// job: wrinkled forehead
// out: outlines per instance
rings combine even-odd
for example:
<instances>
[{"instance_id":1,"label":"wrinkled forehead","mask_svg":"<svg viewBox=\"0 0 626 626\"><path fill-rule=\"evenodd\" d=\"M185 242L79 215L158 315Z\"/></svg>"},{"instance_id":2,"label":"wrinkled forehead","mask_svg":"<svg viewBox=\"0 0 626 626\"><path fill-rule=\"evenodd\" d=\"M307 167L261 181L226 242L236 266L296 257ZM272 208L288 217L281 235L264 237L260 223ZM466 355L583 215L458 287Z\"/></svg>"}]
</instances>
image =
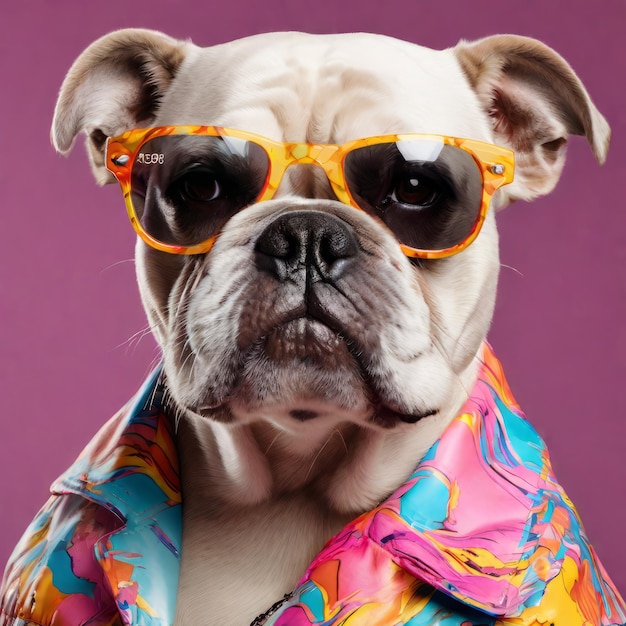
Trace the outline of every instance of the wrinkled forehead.
<instances>
[{"instance_id":1,"label":"wrinkled forehead","mask_svg":"<svg viewBox=\"0 0 626 626\"><path fill-rule=\"evenodd\" d=\"M310 35L299 33L275 33L256 36L209 48L192 48L180 71L163 100L156 124L200 124L224 126L257 133L279 141L299 141L341 143L363 137L402 132L422 132L490 140L491 134L477 100L451 50L437 51L382 36L365 34L341 35Z\"/></svg>"}]
</instances>

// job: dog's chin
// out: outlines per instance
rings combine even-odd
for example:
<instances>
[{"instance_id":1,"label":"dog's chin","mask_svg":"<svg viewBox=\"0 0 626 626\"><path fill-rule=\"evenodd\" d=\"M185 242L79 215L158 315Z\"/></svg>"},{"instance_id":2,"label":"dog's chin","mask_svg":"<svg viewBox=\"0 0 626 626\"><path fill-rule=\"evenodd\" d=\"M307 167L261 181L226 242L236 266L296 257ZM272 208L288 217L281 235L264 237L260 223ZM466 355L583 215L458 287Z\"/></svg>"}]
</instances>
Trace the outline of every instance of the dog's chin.
<instances>
[{"instance_id":1,"label":"dog's chin","mask_svg":"<svg viewBox=\"0 0 626 626\"><path fill-rule=\"evenodd\" d=\"M365 427L388 429L404 424L412 424L439 411L431 406L417 412L384 400L361 357L359 350L349 338L337 333L320 321L306 317L287 322L273 329L267 334L251 342L241 360L241 369L231 389L217 397L208 395L186 406L194 413L219 422L251 423L259 420L268 421L288 429L301 427L301 423L314 421L351 422Z\"/></svg>"}]
</instances>

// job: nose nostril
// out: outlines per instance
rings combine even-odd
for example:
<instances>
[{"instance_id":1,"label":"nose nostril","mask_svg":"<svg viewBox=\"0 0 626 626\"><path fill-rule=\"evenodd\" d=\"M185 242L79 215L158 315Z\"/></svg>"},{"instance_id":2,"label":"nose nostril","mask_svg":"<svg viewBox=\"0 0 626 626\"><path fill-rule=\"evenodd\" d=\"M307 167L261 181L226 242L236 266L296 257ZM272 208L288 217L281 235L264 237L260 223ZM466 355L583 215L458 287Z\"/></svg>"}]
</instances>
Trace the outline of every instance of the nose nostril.
<instances>
[{"instance_id":1,"label":"nose nostril","mask_svg":"<svg viewBox=\"0 0 626 626\"><path fill-rule=\"evenodd\" d=\"M357 255L359 248L353 228L337 216L320 211L295 211L280 215L267 226L258 238L255 248L257 267L273 274L281 281L299 274L313 275L326 280L335 280L344 272L347 265L346 260Z\"/></svg>"},{"instance_id":2,"label":"nose nostril","mask_svg":"<svg viewBox=\"0 0 626 626\"><path fill-rule=\"evenodd\" d=\"M279 224L274 228L267 229L258 240L256 246L256 250L266 255L280 259L286 259L292 256L296 256L300 248L300 242L298 238L294 233L287 229L283 228L283 224Z\"/></svg>"},{"instance_id":3,"label":"nose nostril","mask_svg":"<svg viewBox=\"0 0 626 626\"><path fill-rule=\"evenodd\" d=\"M347 258L353 256L359 251L354 236L346 230L342 229L340 230L332 230L329 232L324 232L320 238L318 247L320 258L324 261L330 263L336 260Z\"/></svg>"}]
</instances>

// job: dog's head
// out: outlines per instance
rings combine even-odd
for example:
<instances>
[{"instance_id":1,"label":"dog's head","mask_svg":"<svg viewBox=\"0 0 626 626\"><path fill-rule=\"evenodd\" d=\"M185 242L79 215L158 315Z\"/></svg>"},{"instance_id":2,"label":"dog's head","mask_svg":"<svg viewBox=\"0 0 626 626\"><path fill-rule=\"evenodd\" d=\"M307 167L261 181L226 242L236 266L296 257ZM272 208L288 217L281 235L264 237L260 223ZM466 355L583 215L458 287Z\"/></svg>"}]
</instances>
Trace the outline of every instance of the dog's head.
<instances>
[{"instance_id":1,"label":"dog's head","mask_svg":"<svg viewBox=\"0 0 626 626\"><path fill-rule=\"evenodd\" d=\"M438 52L386 37L364 34L318 36L290 33L262 35L206 49L150 31L126 30L106 36L87 49L74 64L62 88L53 126L53 142L61 152L69 151L78 132L85 131L94 172L100 183L114 181L105 161L106 140L135 128L200 125L243 131L241 138L231 131L213 130L206 147L231 134L247 152L207 164L184 135L165 149L157 141L143 151L143 174L133 182L145 230L167 245L196 243L217 235L201 254L173 254L138 240L136 252L140 291L151 325L164 354L168 386L179 408L223 422L241 424L264 420L300 439L303 450L312 451L341 423L377 430L423 428L425 446L467 397L493 310L499 264L495 211L518 198L529 199L553 189L564 163L567 136L584 134L599 162L605 158L610 130L570 67L554 51L531 39L501 35ZM439 167L391 169L383 151L343 151L338 183L331 166L294 158L268 200L242 186L267 183L268 159L280 160L281 142L343 146L358 139L411 133L465 138L511 148L515 154L515 182L489 191L491 206L478 233L474 212L469 226L461 224L467 204L486 200L489 172L499 174L511 165L479 163L480 156L457 141ZM413 248L443 249L458 246L457 254L410 256ZM359 210L349 202L361 194L376 210ZM178 226L179 212L193 210L190 226ZM420 162L429 142L417 142ZM263 136L258 146L246 133ZM348 183L348 201L339 197Z\"/></svg>"}]
</instances>

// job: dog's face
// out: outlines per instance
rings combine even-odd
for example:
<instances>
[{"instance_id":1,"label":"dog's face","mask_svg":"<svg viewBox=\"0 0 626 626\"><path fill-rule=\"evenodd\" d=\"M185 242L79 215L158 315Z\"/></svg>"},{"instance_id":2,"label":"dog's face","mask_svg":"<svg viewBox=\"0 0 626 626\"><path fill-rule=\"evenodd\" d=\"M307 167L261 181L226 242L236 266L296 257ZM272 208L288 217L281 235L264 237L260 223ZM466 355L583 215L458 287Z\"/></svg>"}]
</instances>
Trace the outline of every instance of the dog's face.
<instances>
[{"instance_id":1,"label":"dog's face","mask_svg":"<svg viewBox=\"0 0 626 626\"><path fill-rule=\"evenodd\" d=\"M252 132L276 141L339 144L361 138L398 133L433 133L506 145L516 151L516 182L497 191L479 237L461 253L441 259L416 261L404 255L393 232L377 218L336 200L325 172L313 165L295 165L286 172L274 198L245 207L224 223L210 252L198 255L172 255L138 241L136 252L139 283L144 305L164 355L168 385L178 408L221 422L240 424L264 421L291 435L306 454L318 448L333 430L347 423L368 429L436 431L459 408L471 388L477 357L491 321L499 266L495 211L517 198L529 199L555 186L564 161L566 136L584 133L600 161L605 157L609 129L566 62L540 43L516 37L496 37L440 52L375 35L314 36L291 33L264 35L204 49L147 31L121 31L96 42L74 65L61 92L53 133L58 148L67 151L79 130L87 130L95 173L102 183L111 178L103 166L104 139L135 127L191 124L220 126Z\"/></svg>"},{"instance_id":2,"label":"dog's face","mask_svg":"<svg viewBox=\"0 0 626 626\"><path fill-rule=\"evenodd\" d=\"M188 409L225 421L271 420L286 429L313 435L343 421L388 428L445 411L454 386L477 352L491 318L497 272L497 238L492 214L477 241L464 255L419 266L403 254L395 237L375 217L336 201L323 170L310 164L289 168L274 199L244 209L226 223L208 255L180 258L154 252L141 242L138 252L143 295L163 344L168 376L178 401ZM276 140L339 145L358 138L402 132L438 132L490 140L490 132L475 97L466 96L476 112L465 117L456 85L464 78L450 55L444 62L447 85L437 87L436 61L425 58L420 68L413 48L372 37L322 38L285 35L258 38L198 52L194 63L182 67L155 120L155 125L179 124L185 120L251 131ZM397 79L416 67L412 83ZM286 241L293 248L284 256Z\"/></svg>"}]
</instances>

